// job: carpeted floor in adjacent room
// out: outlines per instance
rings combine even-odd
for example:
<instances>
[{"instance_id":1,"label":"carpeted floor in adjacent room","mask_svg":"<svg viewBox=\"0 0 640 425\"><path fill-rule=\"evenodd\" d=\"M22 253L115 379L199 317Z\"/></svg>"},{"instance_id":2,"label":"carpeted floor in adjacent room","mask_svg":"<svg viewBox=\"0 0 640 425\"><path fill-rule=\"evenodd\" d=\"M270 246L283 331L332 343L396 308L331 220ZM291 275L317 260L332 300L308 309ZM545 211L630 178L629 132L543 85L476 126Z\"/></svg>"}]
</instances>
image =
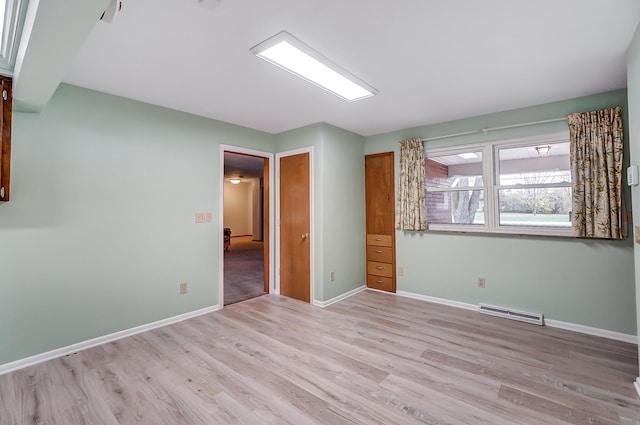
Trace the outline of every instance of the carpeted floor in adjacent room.
<instances>
[{"instance_id":1,"label":"carpeted floor in adjacent room","mask_svg":"<svg viewBox=\"0 0 640 425\"><path fill-rule=\"evenodd\" d=\"M265 294L264 289L264 263L263 242L253 242L251 236L245 236L241 237L232 237L229 250L224 252L224 305L232 304Z\"/></svg>"}]
</instances>

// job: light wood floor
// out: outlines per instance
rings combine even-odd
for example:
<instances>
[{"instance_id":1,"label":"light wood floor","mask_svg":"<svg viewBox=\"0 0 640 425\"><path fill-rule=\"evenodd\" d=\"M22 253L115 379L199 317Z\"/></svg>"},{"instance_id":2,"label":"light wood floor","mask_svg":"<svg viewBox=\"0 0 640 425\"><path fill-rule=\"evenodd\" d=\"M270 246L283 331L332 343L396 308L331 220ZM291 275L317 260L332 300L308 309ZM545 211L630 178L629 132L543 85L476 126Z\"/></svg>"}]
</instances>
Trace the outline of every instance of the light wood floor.
<instances>
[{"instance_id":1,"label":"light wood floor","mask_svg":"<svg viewBox=\"0 0 640 425\"><path fill-rule=\"evenodd\" d=\"M0 424L56 424L332 424L640 424L640 402L632 384L638 375L637 348L633 345L481 315L471 312L375 292L367 291L324 309L276 295L267 295L227 307L220 311L0 376Z\"/></svg>"}]
</instances>

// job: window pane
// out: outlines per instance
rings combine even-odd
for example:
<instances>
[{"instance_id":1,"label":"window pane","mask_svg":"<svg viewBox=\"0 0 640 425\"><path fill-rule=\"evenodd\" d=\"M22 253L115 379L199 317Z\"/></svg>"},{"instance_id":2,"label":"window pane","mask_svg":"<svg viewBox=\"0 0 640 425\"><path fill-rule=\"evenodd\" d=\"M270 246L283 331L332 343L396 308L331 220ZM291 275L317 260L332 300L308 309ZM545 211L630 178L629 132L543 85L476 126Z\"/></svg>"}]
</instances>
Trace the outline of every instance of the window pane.
<instances>
[{"instance_id":1,"label":"window pane","mask_svg":"<svg viewBox=\"0 0 640 425\"><path fill-rule=\"evenodd\" d=\"M558 188L538 188L516 189L500 189L498 193L500 214L499 218L501 226L538 226L571 227L571 188L566 187Z\"/></svg>"},{"instance_id":2,"label":"window pane","mask_svg":"<svg viewBox=\"0 0 640 425\"><path fill-rule=\"evenodd\" d=\"M548 144L541 144L522 147L498 149L499 160L499 185L529 185L571 182L569 152L569 142Z\"/></svg>"},{"instance_id":3,"label":"window pane","mask_svg":"<svg viewBox=\"0 0 640 425\"><path fill-rule=\"evenodd\" d=\"M453 155L435 156L428 156L425 162L426 169L427 189L434 188L478 187L484 184L483 179L482 152L467 152Z\"/></svg>"},{"instance_id":4,"label":"window pane","mask_svg":"<svg viewBox=\"0 0 640 425\"><path fill-rule=\"evenodd\" d=\"M484 224L484 190L459 190L457 191L447 191L427 192L427 218L429 223L452 224L450 223L463 224L473 224L480 225Z\"/></svg>"}]
</instances>

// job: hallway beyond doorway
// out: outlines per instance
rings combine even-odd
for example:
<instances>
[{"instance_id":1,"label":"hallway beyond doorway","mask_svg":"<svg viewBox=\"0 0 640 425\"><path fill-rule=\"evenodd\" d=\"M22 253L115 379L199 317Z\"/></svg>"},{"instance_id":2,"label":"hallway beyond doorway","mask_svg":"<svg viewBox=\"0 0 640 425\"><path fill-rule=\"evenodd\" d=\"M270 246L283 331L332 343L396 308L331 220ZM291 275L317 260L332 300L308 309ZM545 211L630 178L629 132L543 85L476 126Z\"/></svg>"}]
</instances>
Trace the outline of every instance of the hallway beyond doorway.
<instances>
[{"instance_id":1,"label":"hallway beyond doorway","mask_svg":"<svg viewBox=\"0 0 640 425\"><path fill-rule=\"evenodd\" d=\"M224 252L224 305L232 304L265 294L264 289L264 242L252 241L252 236L243 236L241 237L232 237L230 249Z\"/></svg>"}]
</instances>

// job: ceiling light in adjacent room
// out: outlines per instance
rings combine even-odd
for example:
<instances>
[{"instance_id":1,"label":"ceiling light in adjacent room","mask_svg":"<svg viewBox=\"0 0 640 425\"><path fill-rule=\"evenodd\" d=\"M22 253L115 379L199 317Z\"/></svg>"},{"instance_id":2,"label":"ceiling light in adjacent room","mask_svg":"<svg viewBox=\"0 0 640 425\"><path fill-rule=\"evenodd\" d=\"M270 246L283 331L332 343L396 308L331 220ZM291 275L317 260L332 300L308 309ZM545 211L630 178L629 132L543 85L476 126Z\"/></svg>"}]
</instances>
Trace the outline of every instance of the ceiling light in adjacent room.
<instances>
[{"instance_id":1,"label":"ceiling light in adjacent room","mask_svg":"<svg viewBox=\"0 0 640 425\"><path fill-rule=\"evenodd\" d=\"M287 32L283 31L250 49L253 54L262 59L282 68L287 71L344 99L350 101L360 100L375 95L378 91L340 67Z\"/></svg>"},{"instance_id":2,"label":"ceiling light in adjacent room","mask_svg":"<svg viewBox=\"0 0 640 425\"><path fill-rule=\"evenodd\" d=\"M464 153L457 155L460 157L464 159L474 159L478 157L477 154L469 152L470 153Z\"/></svg>"},{"instance_id":3,"label":"ceiling light in adjacent room","mask_svg":"<svg viewBox=\"0 0 640 425\"><path fill-rule=\"evenodd\" d=\"M539 155L543 156L548 154L551 148L551 146L549 145L543 145L541 146L536 146L535 149Z\"/></svg>"},{"instance_id":4,"label":"ceiling light in adjacent room","mask_svg":"<svg viewBox=\"0 0 640 425\"><path fill-rule=\"evenodd\" d=\"M239 178L232 178L228 181L231 181L229 182L235 185L239 184L241 181L241 179Z\"/></svg>"}]
</instances>

